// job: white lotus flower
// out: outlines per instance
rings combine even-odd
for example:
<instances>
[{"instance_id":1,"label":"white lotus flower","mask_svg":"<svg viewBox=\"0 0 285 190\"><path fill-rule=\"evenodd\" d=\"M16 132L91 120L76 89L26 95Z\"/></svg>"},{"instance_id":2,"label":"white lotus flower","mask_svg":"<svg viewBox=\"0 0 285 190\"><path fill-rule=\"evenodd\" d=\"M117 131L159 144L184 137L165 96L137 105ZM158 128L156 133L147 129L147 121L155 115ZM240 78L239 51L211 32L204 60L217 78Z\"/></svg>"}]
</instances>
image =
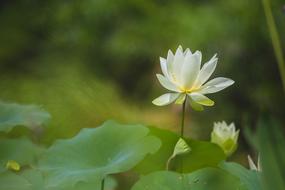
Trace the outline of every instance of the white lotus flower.
<instances>
[{"instance_id":1,"label":"white lotus flower","mask_svg":"<svg viewBox=\"0 0 285 190\"><path fill-rule=\"evenodd\" d=\"M153 100L153 104L160 106L167 105L175 101L180 104L183 103L188 94L192 107L197 108L204 108L201 106L213 106L214 102L204 95L207 94L214 93L224 89L234 83L234 81L230 79L221 77L215 78L211 80L206 83L214 71L216 67L218 58L214 55L210 60L201 67L202 54L199 50L193 53L187 48L184 52L181 46L179 46L174 55L170 49L168 52L167 59L161 57L160 62L163 75L157 73L157 77L162 86L173 92L167 93Z\"/></svg>"},{"instance_id":2,"label":"white lotus flower","mask_svg":"<svg viewBox=\"0 0 285 190\"><path fill-rule=\"evenodd\" d=\"M214 127L212 132L211 135L211 142L212 142L219 145L222 148L226 155L230 155L236 150L237 146L237 142L239 134L239 130L236 130L235 127L234 123L232 123L229 125L227 125L225 121L221 122L214 123Z\"/></svg>"}]
</instances>

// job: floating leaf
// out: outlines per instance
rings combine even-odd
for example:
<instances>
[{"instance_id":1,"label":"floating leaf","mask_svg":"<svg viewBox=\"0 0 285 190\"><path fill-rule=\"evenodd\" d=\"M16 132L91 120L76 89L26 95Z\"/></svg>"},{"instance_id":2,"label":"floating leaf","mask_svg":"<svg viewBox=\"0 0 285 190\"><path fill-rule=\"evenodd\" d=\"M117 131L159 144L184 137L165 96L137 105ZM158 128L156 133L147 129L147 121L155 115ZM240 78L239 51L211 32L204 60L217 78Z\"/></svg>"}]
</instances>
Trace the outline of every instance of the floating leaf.
<instances>
[{"instance_id":1,"label":"floating leaf","mask_svg":"<svg viewBox=\"0 0 285 190\"><path fill-rule=\"evenodd\" d=\"M60 190L101 190L101 181L95 181L91 182L80 182L76 184L75 185L72 189L68 188L62 189ZM112 177L106 177L104 184L104 190L115 190L117 185L117 181ZM59 190L56 188L54 188L54 190ZM48 190L50 190L49 188Z\"/></svg>"},{"instance_id":2,"label":"floating leaf","mask_svg":"<svg viewBox=\"0 0 285 190\"><path fill-rule=\"evenodd\" d=\"M11 190L100 190L100 183L102 182L96 181L90 183L82 182L81 182L77 184L74 188L61 188L52 186L48 186L45 181L43 176L41 172L37 170L33 169L29 169L19 172L15 173L10 171L6 171L6 172L0 174L0 189ZM117 183L115 179L111 177L107 177L105 180L105 190L114 190L117 185Z\"/></svg>"},{"instance_id":3,"label":"floating leaf","mask_svg":"<svg viewBox=\"0 0 285 190\"><path fill-rule=\"evenodd\" d=\"M33 187L33 186L29 180L15 173L10 171L7 171L3 173L0 173L0 189L11 190L38 190L34 188ZM41 190L43 189L38 189Z\"/></svg>"},{"instance_id":4,"label":"floating leaf","mask_svg":"<svg viewBox=\"0 0 285 190\"><path fill-rule=\"evenodd\" d=\"M6 166L8 162L10 167L12 163L15 170L15 166L17 166L11 162L15 162L17 163L21 166L27 166L33 164L38 156L42 151L43 150L36 145L32 143L29 139L25 138L22 138L18 139L0 139L0 153L1 151L0 158L0 173L7 170Z\"/></svg>"},{"instance_id":5,"label":"floating leaf","mask_svg":"<svg viewBox=\"0 0 285 190\"><path fill-rule=\"evenodd\" d=\"M147 154L156 152L160 146L160 142L158 138L149 135L149 129L141 125L122 125L112 121L108 121L101 126L97 128L82 129L78 135L73 138L65 140L58 140L49 148L39 163L40 169L44 171L47 178L47 185L59 188L72 188L79 183L99 182L109 174L119 173L129 170L144 158ZM95 189L99 187L92 187Z\"/></svg>"},{"instance_id":6,"label":"floating leaf","mask_svg":"<svg viewBox=\"0 0 285 190\"><path fill-rule=\"evenodd\" d=\"M171 165L174 170L178 171L180 168L181 159L183 159L183 172L190 172L204 167L217 166L220 162L226 158L225 154L224 154L222 149L215 144L208 142L200 141L185 139L185 142L191 147L191 151L187 154L177 156L172 160ZM160 149L156 153L152 155L148 155L141 163L136 166L134 170L142 174L146 174L152 172L160 170L165 170L167 161L172 154L175 146L180 136L170 131L157 128L153 127L149 127L151 134L157 136L162 141L162 145Z\"/></svg>"},{"instance_id":7,"label":"floating leaf","mask_svg":"<svg viewBox=\"0 0 285 190\"><path fill-rule=\"evenodd\" d=\"M13 103L8 103L0 102L0 131L7 132L11 131L14 127L19 126L24 126L31 129L41 126L47 122L50 118L50 114L42 109L41 107L33 105L21 105Z\"/></svg>"},{"instance_id":8,"label":"floating leaf","mask_svg":"<svg viewBox=\"0 0 285 190\"><path fill-rule=\"evenodd\" d=\"M142 177L133 187L132 190L191 190L238 190L236 189L242 190L246 190L245 186L241 184L240 180L236 177L220 169L212 168L204 168L188 174L182 174L174 172L166 171L161 171L152 173Z\"/></svg>"},{"instance_id":9,"label":"floating leaf","mask_svg":"<svg viewBox=\"0 0 285 190\"><path fill-rule=\"evenodd\" d=\"M261 184L260 177L261 177L259 172L255 171L249 170L240 165L236 163L227 162L223 162L218 166L222 169L239 178L242 183L246 186L248 190L257 190L262 189Z\"/></svg>"}]
</instances>

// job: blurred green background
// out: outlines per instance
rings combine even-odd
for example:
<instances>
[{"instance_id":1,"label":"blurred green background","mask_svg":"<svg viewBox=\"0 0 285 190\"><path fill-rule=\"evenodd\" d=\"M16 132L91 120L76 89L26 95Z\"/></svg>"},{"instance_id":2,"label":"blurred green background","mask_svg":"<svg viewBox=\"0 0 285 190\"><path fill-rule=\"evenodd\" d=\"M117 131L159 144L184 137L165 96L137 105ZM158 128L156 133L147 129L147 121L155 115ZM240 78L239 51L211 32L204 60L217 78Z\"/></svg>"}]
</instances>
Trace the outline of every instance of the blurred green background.
<instances>
[{"instance_id":1,"label":"blurred green background","mask_svg":"<svg viewBox=\"0 0 285 190\"><path fill-rule=\"evenodd\" d=\"M285 124L284 111L285 104L283 90L267 27L261 0L202 0L198 1L188 0L109 0L61 1L51 0L47 1L31 0L14 1L2 0L0 4L0 99L4 101L41 105L52 114L52 120L41 141L48 144L58 138L65 138L73 136L83 127L95 127L110 118L126 123L142 123L178 131L180 123L180 106L157 107L151 104L152 100L165 92L156 79L155 73L160 73L159 56L165 57L169 48L175 51L179 44L194 50L202 50L204 63L217 52L219 59L218 66L213 77L220 76L231 78L237 83L221 92L210 96L216 103L215 107L208 108L203 112L187 111L187 135L197 139L208 139L214 121L235 122L237 127L242 129L247 125L254 126L261 113L267 112ZM282 10L284 0L274 0L271 4L281 38L281 44L285 43L285 14ZM235 156L245 159L241 152L249 153L248 146L241 135L240 153Z\"/></svg>"}]
</instances>

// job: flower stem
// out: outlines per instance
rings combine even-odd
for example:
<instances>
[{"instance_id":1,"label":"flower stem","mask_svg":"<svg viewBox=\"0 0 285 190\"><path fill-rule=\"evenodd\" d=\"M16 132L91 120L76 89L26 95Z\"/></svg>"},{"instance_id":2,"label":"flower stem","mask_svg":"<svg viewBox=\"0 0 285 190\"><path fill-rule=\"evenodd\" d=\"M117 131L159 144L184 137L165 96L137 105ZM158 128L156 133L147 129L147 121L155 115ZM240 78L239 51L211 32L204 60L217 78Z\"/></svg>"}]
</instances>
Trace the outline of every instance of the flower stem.
<instances>
[{"instance_id":1,"label":"flower stem","mask_svg":"<svg viewBox=\"0 0 285 190\"><path fill-rule=\"evenodd\" d=\"M270 35L271 38L274 51L277 61L282 82L283 86L284 94L285 92L285 64L284 57L282 51L281 43L280 42L280 38L277 29L272 12L271 6L270 4L270 0L262 0L264 10Z\"/></svg>"},{"instance_id":2,"label":"flower stem","mask_svg":"<svg viewBox=\"0 0 285 190\"><path fill-rule=\"evenodd\" d=\"M185 113L186 107L187 95L182 106L182 110L181 125L181 133L180 137L183 138L184 138L184 127Z\"/></svg>"},{"instance_id":3,"label":"flower stem","mask_svg":"<svg viewBox=\"0 0 285 190\"><path fill-rule=\"evenodd\" d=\"M105 179L102 179L101 184L101 190L104 190L105 183Z\"/></svg>"},{"instance_id":4,"label":"flower stem","mask_svg":"<svg viewBox=\"0 0 285 190\"><path fill-rule=\"evenodd\" d=\"M182 107L182 111L181 124L181 131L180 138L184 138L184 128L185 114L186 106L187 98L187 94L186 97L183 103ZM181 173L183 173L183 158L181 158Z\"/></svg>"}]
</instances>

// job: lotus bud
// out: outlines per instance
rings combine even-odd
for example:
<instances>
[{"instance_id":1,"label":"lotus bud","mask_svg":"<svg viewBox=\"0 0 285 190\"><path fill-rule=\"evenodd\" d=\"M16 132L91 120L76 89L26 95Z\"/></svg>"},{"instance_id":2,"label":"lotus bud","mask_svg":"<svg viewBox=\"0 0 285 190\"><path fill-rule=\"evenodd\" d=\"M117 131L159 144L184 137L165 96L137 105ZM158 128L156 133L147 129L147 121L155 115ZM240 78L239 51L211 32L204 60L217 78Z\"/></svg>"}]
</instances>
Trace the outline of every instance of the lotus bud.
<instances>
[{"instance_id":1,"label":"lotus bud","mask_svg":"<svg viewBox=\"0 0 285 190\"><path fill-rule=\"evenodd\" d=\"M220 146L223 150L226 155L229 156L237 149L237 143L239 134L239 130L236 130L235 127L234 123L232 123L229 125L227 125L225 121L221 122L218 122L214 123L214 127L212 132L211 135L211 142L216 144Z\"/></svg>"}]
</instances>

